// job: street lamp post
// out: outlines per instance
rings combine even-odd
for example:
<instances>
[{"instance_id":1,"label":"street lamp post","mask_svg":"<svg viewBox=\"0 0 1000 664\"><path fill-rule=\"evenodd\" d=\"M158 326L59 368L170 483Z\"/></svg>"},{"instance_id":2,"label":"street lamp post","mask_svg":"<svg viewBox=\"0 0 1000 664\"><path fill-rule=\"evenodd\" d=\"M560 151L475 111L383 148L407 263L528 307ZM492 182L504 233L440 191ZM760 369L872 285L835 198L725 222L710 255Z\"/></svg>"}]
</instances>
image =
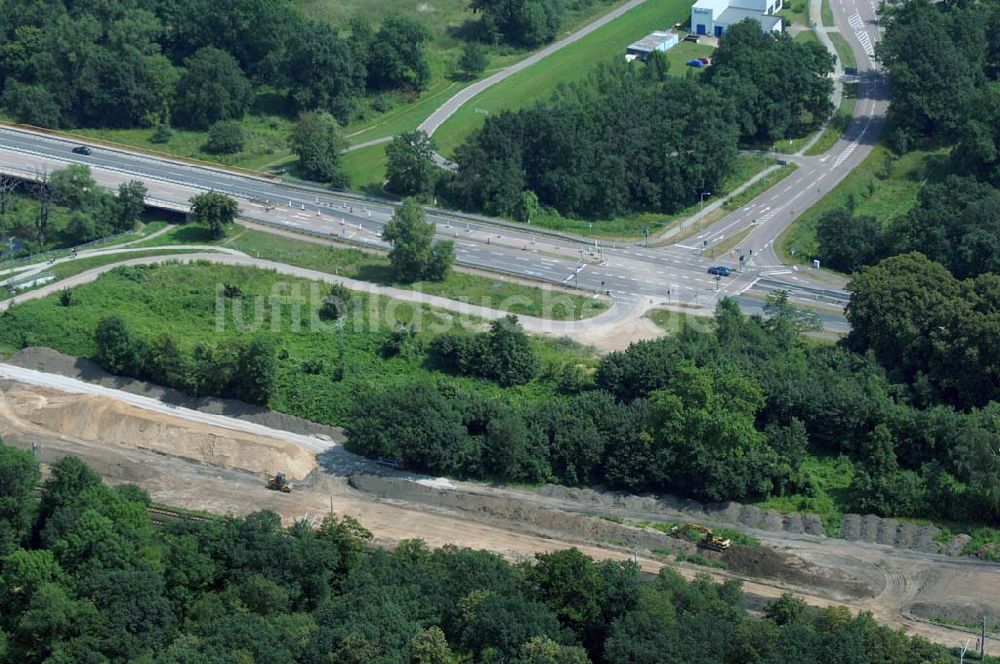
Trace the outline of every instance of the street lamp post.
<instances>
[{"instance_id":1,"label":"street lamp post","mask_svg":"<svg viewBox=\"0 0 1000 664\"><path fill-rule=\"evenodd\" d=\"M711 192L702 192L700 195L700 201L699 222L698 226L700 231L701 227L702 229L703 223L704 201L706 197L711 195Z\"/></svg>"}]
</instances>

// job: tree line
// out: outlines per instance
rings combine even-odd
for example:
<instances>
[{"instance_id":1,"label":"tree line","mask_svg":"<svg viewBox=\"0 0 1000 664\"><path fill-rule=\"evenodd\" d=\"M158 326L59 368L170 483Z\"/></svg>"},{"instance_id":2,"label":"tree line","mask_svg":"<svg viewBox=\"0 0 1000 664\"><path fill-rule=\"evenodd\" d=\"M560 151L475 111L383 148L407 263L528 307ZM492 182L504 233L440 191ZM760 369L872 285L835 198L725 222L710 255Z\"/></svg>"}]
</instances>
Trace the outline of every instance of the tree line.
<instances>
[{"instance_id":1,"label":"tree line","mask_svg":"<svg viewBox=\"0 0 1000 664\"><path fill-rule=\"evenodd\" d=\"M537 555L516 565L493 553L454 547L431 549L419 540L403 541L392 549L371 546L372 534L351 517L329 514L316 529L301 521L283 528L276 513L264 511L247 516L178 522L154 529L148 514L150 495L132 484L107 487L89 467L72 456L55 461L39 495L40 467L31 453L0 444L0 655L3 663L109 662L163 664L269 661L359 664L590 664L638 664L722 662L893 662L944 664L955 660L948 649L879 625L868 612L854 616L844 607L813 608L788 593L766 605L761 619L745 610L740 581L714 582L705 574L688 581L666 566L653 578L642 578L635 563L593 560L574 549Z\"/></svg>"},{"instance_id":2,"label":"tree line","mask_svg":"<svg viewBox=\"0 0 1000 664\"><path fill-rule=\"evenodd\" d=\"M41 173L37 181L29 181L0 174L0 229L10 237L16 237L25 242L21 251L28 253L59 246L73 246L134 229L145 209L146 186L137 180L120 184L116 195L109 192L95 182L88 167L80 165L70 165L50 172Z\"/></svg>"},{"instance_id":3,"label":"tree line","mask_svg":"<svg viewBox=\"0 0 1000 664\"><path fill-rule=\"evenodd\" d=\"M95 331L96 361L107 371L116 375L131 377L178 389L193 396L212 396L237 399L253 404L266 404L272 396L277 372L277 348L275 342L267 337L259 336L249 340L231 338L220 341L214 347L200 341L189 349L183 348L174 337L165 333L151 340L137 337L120 317L113 316L100 320ZM144 265L118 269L133 279L145 279ZM238 290L228 289L219 296L239 297Z\"/></svg>"},{"instance_id":4,"label":"tree line","mask_svg":"<svg viewBox=\"0 0 1000 664\"><path fill-rule=\"evenodd\" d=\"M174 124L201 131L218 122L242 118L262 90L276 91L285 113L327 112L345 123L364 95L385 90L421 90L429 82L430 72L425 51L429 33L422 25L404 17L388 16L376 31L365 20L353 20L346 30L306 18L300 11L280 0L238 0L222 5L212 0L136 0L102 3L29 0L9 0L0 19L0 104L19 121L49 127L136 127Z\"/></svg>"},{"instance_id":5,"label":"tree line","mask_svg":"<svg viewBox=\"0 0 1000 664\"><path fill-rule=\"evenodd\" d=\"M702 192L717 191L735 167L739 145L791 136L823 121L830 109L832 57L817 44L797 44L785 35L764 34L753 20L734 26L722 37L713 64L704 77L683 79L667 76L668 61L659 57L642 66L617 59L601 66L583 82L561 87L551 99L528 109L494 115L454 153L458 173L440 178L438 194L460 207L523 220L531 198L566 215L598 218L645 210L673 212L697 200Z\"/></svg>"},{"instance_id":6,"label":"tree line","mask_svg":"<svg viewBox=\"0 0 1000 664\"><path fill-rule=\"evenodd\" d=\"M480 16L478 23L471 27L472 36L475 40L487 43L505 43L510 45L533 48L553 40L557 36L564 21L567 9L582 10L600 2L607 3L607 0L472 0L469 6L472 11Z\"/></svg>"},{"instance_id":7,"label":"tree line","mask_svg":"<svg viewBox=\"0 0 1000 664\"><path fill-rule=\"evenodd\" d=\"M1000 8L997 3L930 3L925 0L911 0L882 9L888 26L877 51L889 74L891 99L886 136L887 147L899 154L917 148L951 147L948 155L936 164L937 180L921 187L916 205L908 212L886 222L855 213L851 200L846 208L827 212L819 221L817 232L820 258L829 266L848 273L894 255L919 251L961 279L1000 271L1000 63ZM880 177L891 177L896 156L888 154Z\"/></svg>"},{"instance_id":8,"label":"tree line","mask_svg":"<svg viewBox=\"0 0 1000 664\"><path fill-rule=\"evenodd\" d=\"M555 481L573 485L599 484L631 491L672 492L711 501L760 499L771 496L815 495L819 488L802 463L814 454L843 454L853 462L853 478L847 506L867 513L1000 523L1000 467L992 451L1000 442L995 391L997 367L954 364L957 355L972 356L964 347L945 351L938 365L977 396L974 407L955 409L943 393L932 390L939 378L904 373L914 360L926 359L926 348L945 347L913 323L925 319L927 328L945 322L915 303L908 320L891 303L917 299L898 296L905 284L859 282L848 315L856 329L844 347L816 346L802 336L803 320L782 295L768 302L768 317L744 319L734 301L722 301L711 333L686 329L674 337L638 343L602 358L593 377L565 383L560 396L540 398L474 394L451 383L420 380L360 392L347 419L350 449L371 457L397 459L403 466L432 473L523 482ZM431 343L428 355L443 369L509 384L511 378L477 359L494 336L511 333L496 322L491 333L463 339L444 334ZM499 358L518 357L510 367L530 366L530 351L511 353L518 346L508 342ZM982 349L999 347L995 335L979 342ZM981 323L996 330L996 306L989 321ZM890 348L904 359L885 357ZM901 369L886 372L879 362ZM975 393L975 382L987 391Z\"/></svg>"}]
</instances>

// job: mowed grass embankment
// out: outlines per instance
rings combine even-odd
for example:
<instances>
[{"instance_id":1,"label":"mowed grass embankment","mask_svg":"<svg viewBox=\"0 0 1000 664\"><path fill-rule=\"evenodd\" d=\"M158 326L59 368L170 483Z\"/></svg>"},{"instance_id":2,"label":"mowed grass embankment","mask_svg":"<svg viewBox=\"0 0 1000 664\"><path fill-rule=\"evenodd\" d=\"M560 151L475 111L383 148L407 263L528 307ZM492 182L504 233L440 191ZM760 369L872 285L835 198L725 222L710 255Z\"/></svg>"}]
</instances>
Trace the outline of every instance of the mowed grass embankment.
<instances>
[{"instance_id":1,"label":"mowed grass embankment","mask_svg":"<svg viewBox=\"0 0 1000 664\"><path fill-rule=\"evenodd\" d=\"M856 57L848 42L840 33L830 32L828 35L837 53L838 58L841 62L842 67L847 68L857 68L857 62Z\"/></svg>"},{"instance_id":2,"label":"mowed grass embankment","mask_svg":"<svg viewBox=\"0 0 1000 664\"><path fill-rule=\"evenodd\" d=\"M193 131L174 128L171 138L165 143L154 143L151 139L155 130L151 128L107 129L74 129L64 133L106 141L124 146L212 163L258 171L264 171L272 167L291 162L294 158L288 146L287 136L291 126L290 120L277 116L248 115L243 121L246 139L245 147L241 152L231 155L220 155L208 153L203 149L208 139L208 131Z\"/></svg>"},{"instance_id":3,"label":"mowed grass embankment","mask_svg":"<svg viewBox=\"0 0 1000 664\"><path fill-rule=\"evenodd\" d=\"M473 98L435 132L434 137L442 154L448 155L482 124L487 114L494 114L504 110L515 110L527 107L549 96L559 84L577 81L585 77L596 63L614 57L624 57L625 47L655 30L670 29L675 23L684 22L689 15L691 3L684 0L647 0L647 1L576 42L567 46Z\"/></svg>"},{"instance_id":4,"label":"mowed grass embankment","mask_svg":"<svg viewBox=\"0 0 1000 664\"><path fill-rule=\"evenodd\" d=\"M268 406L276 410L334 425L345 423L346 411L355 400L356 390L420 378L437 379L445 375L429 367L424 350L431 339L442 331L481 326L483 322L425 306L363 293L354 293L342 326L320 321L316 313L329 286L251 267L202 264L171 264L120 268L73 289L73 305L60 306L58 294L16 305L0 318L0 352L9 353L27 346L46 346L75 356L91 357L97 352L93 334L100 319L119 315L139 338L151 340L167 332L183 349L202 343L213 345L224 339L265 335L274 339L280 348L275 393ZM559 367L567 365L595 366L595 353L568 341L531 339L545 370L540 378L527 385L502 391L513 398L543 398L556 394ZM407 351L394 355L382 352L383 343L392 331L412 326L416 332ZM489 381L455 377L464 389L490 396L499 395L502 388ZM224 283L238 286L243 294L237 301L218 294Z\"/></svg>"},{"instance_id":5,"label":"mowed grass embankment","mask_svg":"<svg viewBox=\"0 0 1000 664\"><path fill-rule=\"evenodd\" d=\"M489 65L477 79L467 79L456 74L456 65L464 43L460 36L467 21L478 20L479 16L471 11L467 0L443 0L439 2L396 2L392 0L306 0L297 4L307 15L339 25L346 26L351 17L362 17L377 27L386 16L403 16L419 22L427 28L431 36L427 51L431 80L427 88L411 99L399 100L394 107L381 113L368 113L365 117L353 119L344 130L353 145L414 130L435 110L448 99L476 80L487 77L529 55L530 51L503 45L489 48ZM558 39L572 33L613 8L623 0L591 0L568 4Z\"/></svg>"},{"instance_id":6,"label":"mowed grass embankment","mask_svg":"<svg viewBox=\"0 0 1000 664\"><path fill-rule=\"evenodd\" d=\"M919 191L925 182L942 178L941 162L947 158L947 150L915 150L897 157L882 145L877 145L863 162L829 193L801 216L781 234L774 245L779 255L785 262L809 263L818 253L816 230L819 219L826 211L850 207L855 215L870 215L879 220L884 228L896 218L907 213L916 202Z\"/></svg>"},{"instance_id":7,"label":"mowed grass embankment","mask_svg":"<svg viewBox=\"0 0 1000 664\"><path fill-rule=\"evenodd\" d=\"M351 189L372 195L385 196L397 198L383 191L383 184L386 179L387 160L386 153L386 144L382 143L350 151L341 156L341 170L349 177Z\"/></svg>"},{"instance_id":8,"label":"mowed grass embankment","mask_svg":"<svg viewBox=\"0 0 1000 664\"><path fill-rule=\"evenodd\" d=\"M224 240L212 240L204 226L184 225L152 240L148 246L186 244L216 244L235 249L253 257L376 284L411 290L521 315L560 320L579 320L595 316L608 308L608 302L589 293L577 293L538 287L501 275L492 276L485 274L454 271L442 282L397 283L392 277L388 259L384 256L354 248L344 247L306 236L301 239L239 226L231 229Z\"/></svg>"},{"instance_id":9,"label":"mowed grass embankment","mask_svg":"<svg viewBox=\"0 0 1000 664\"><path fill-rule=\"evenodd\" d=\"M824 27L835 27L835 21L830 3L831 0L822 0L821 9L821 22Z\"/></svg>"}]
</instances>

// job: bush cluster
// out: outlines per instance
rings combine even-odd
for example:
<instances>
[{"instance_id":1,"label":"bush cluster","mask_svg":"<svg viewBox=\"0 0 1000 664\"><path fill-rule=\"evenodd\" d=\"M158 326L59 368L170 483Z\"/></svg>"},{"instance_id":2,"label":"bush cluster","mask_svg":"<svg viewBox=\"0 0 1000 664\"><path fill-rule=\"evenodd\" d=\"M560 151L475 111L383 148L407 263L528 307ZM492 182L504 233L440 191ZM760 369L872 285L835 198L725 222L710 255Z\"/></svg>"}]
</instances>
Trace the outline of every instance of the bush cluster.
<instances>
[{"instance_id":1,"label":"bush cluster","mask_svg":"<svg viewBox=\"0 0 1000 664\"><path fill-rule=\"evenodd\" d=\"M163 334L150 341L136 337L120 317L108 317L100 321L95 332L96 359L104 369L113 374L133 377L181 390L194 396L213 396L239 399L251 404L266 404L272 395L277 367L277 354L275 342L265 337L257 337L251 340L229 339L220 342L214 347L199 342L189 351L182 349L171 335Z\"/></svg>"}]
</instances>

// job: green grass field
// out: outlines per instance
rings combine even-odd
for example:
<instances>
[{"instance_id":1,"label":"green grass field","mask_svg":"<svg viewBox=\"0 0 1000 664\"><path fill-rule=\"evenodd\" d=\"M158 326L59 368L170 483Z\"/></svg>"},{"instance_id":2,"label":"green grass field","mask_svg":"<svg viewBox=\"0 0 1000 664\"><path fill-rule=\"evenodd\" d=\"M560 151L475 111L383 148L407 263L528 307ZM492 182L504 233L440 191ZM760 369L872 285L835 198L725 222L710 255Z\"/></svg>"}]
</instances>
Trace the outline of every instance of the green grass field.
<instances>
[{"instance_id":1,"label":"green grass field","mask_svg":"<svg viewBox=\"0 0 1000 664\"><path fill-rule=\"evenodd\" d=\"M248 144L243 152L233 155L212 155L201 150L207 139L207 132L174 129L173 137L166 144L159 144L149 141L155 131L151 129L75 129L72 133L87 137L161 153L254 170L262 170L285 163L293 158L287 144L287 136L290 125L289 121L279 117L249 115L244 122Z\"/></svg>"},{"instance_id":2,"label":"green grass field","mask_svg":"<svg viewBox=\"0 0 1000 664\"><path fill-rule=\"evenodd\" d=\"M670 63L669 72L672 76L683 76L687 74L687 70L693 71L700 75L706 70L686 66L686 62L703 56L711 57L714 52L715 48L709 45L700 44L682 41L679 44L667 51L667 59Z\"/></svg>"},{"instance_id":3,"label":"green grass field","mask_svg":"<svg viewBox=\"0 0 1000 664\"><path fill-rule=\"evenodd\" d=\"M395 197L383 191L382 185L386 178L387 161L386 156L386 144L378 144L345 153L341 158L342 170L350 178L350 185L352 189L374 195Z\"/></svg>"},{"instance_id":4,"label":"green grass field","mask_svg":"<svg viewBox=\"0 0 1000 664\"><path fill-rule=\"evenodd\" d=\"M646 315L652 322L670 335L675 334L688 327L707 332L711 330L714 323L714 318L701 316L665 309L656 309L649 311Z\"/></svg>"},{"instance_id":5,"label":"green grass field","mask_svg":"<svg viewBox=\"0 0 1000 664\"><path fill-rule=\"evenodd\" d=\"M873 215L885 225L893 219L908 212L915 202L918 192L925 181L942 177L941 163L947 156L947 150L916 150L897 158L893 157L885 147L880 145L875 147L865 160L834 189L786 229L774 244L779 254L785 261L807 263L818 254L815 231L819 217L826 211L850 206L853 202L855 214ZM891 164L889 172L885 172L887 164ZM790 254L793 247L796 254Z\"/></svg>"},{"instance_id":6,"label":"green grass field","mask_svg":"<svg viewBox=\"0 0 1000 664\"><path fill-rule=\"evenodd\" d=\"M475 97L439 128L435 135L441 153L448 155L484 122L483 110L493 114L505 109L514 110L527 107L549 96L559 84L583 79L595 64L605 59L624 56L624 49L632 42L655 30L668 28L688 17L691 3L683 0L650 0L579 41L566 47Z\"/></svg>"},{"instance_id":7,"label":"green grass field","mask_svg":"<svg viewBox=\"0 0 1000 664\"><path fill-rule=\"evenodd\" d=\"M233 228L224 240L213 241L204 227L192 224L177 227L171 232L153 239L149 246L180 244L219 244L238 250L250 256L382 285L415 290L424 293L519 314L561 320L589 318L607 309L607 301L588 295L549 290L525 284L499 276L495 277L454 271L442 282L397 283L392 279L387 258L360 250L239 227Z\"/></svg>"},{"instance_id":8,"label":"green grass field","mask_svg":"<svg viewBox=\"0 0 1000 664\"><path fill-rule=\"evenodd\" d=\"M808 8L809 0L786 0L784 7L777 14L782 17L785 26L794 25L808 26L808 20L809 12Z\"/></svg>"},{"instance_id":9,"label":"green grass field","mask_svg":"<svg viewBox=\"0 0 1000 664\"><path fill-rule=\"evenodd\" d=\"M830 4L830 0L822 0L821 7L821 22L824 27L835 27L835 22Z\"/></svg>"},{"instance_id":10,"label":"green grass field","mask_svg":"<svg viewBox=\"0 0 1000 664\"><path fill-rule=\"evenodd\" d=\"M429 30L434 43L457 45L457 40L450 32L464 21L474 16L470 10L468 0L436 0L432 3L413 0L291 0L291 4L309 16L346 29L351 18L359 18L367 20L377 29L383 18L390 16L405 17L419 22Z\"/></svg>"},{"instance_id":11,"label":"green grass field","mask_svg":"<svg viewBox=\"0 0 1000 664\"><path fill-rule=\"evenodd\" d=\"M54 281L17 291L18 296L44 286L50 285L94 268L117 263L131 259L152 256L171 256L189 254L194 250L172 249L139 249L120 254L86 257L54 265L40 274L53 275Z\"/></svg>"},{"instance_id":12,"label":"green grass field","mask_svg":"<svg viewBox=\"0 0 1000 664\"><path fill-rule=\"evenodd\" d=\"M800 43L814 43L819 44L821 43L818 37L813 30L807 30L802 31L795 35L794 41Z\"/></svg>"},{"instance_id":13,"label":"green grass field","mask_svg":"<svg viewBox=\"0 0 1000 664\"><path fill-rule=\"evenodd\" d=\"M856 57L853 51L850 47L846 39L839 33L832 32L828 34L840 60L842 67L846 68L851 67L857 67L857 62Z\"/></svg>"},{"instance_id":14,"label":"green grass field","mask_svg":"<svg viewBox=\"0 0 1000 664\"><path fill-rule=\"evenodd\" d=\"M58 294L19 304L0 317L0 351L8 353L29 345L47 346L76 356L89 357L97 351L92 337L98 321L110 315L122 316L136 335L149 339L168 331L184 348L201 341L213 344L222 339L257 334L271 335L279 343L280 355L276 392L268 406L277 410L331 424L341 424L353 392L364 385L393 383L418 377L437 378L443 375L426 367L423 352L386 358L378 350L387 332L402 325L415 325L418 344L423 348L434 335L464 324L459 315L361 293L354 294L343 328L345 373L339 381L333 371L340 363L340 334L333 324L321 323L315 315L328 286L263 270L239 266L168 264L160 266L121 269L109 272L96 281L73 289L75 303L67 308L59 305ZM508 394L541 397L554 393L559 366L569 363L592 367L596 360L593 352L567 341L533 339L543 365L542 377L525 386L506 390ZM224 283L238 285L243 292L241 313L237 313L231 301L216 294ZM468 389L496 395L502 389L489 381L455 378ZM306 359L321 364L320 373L307 373L301 369ZM480 322L465 320L465 325L479 328Z\"/></svg>"}]
</instances>

